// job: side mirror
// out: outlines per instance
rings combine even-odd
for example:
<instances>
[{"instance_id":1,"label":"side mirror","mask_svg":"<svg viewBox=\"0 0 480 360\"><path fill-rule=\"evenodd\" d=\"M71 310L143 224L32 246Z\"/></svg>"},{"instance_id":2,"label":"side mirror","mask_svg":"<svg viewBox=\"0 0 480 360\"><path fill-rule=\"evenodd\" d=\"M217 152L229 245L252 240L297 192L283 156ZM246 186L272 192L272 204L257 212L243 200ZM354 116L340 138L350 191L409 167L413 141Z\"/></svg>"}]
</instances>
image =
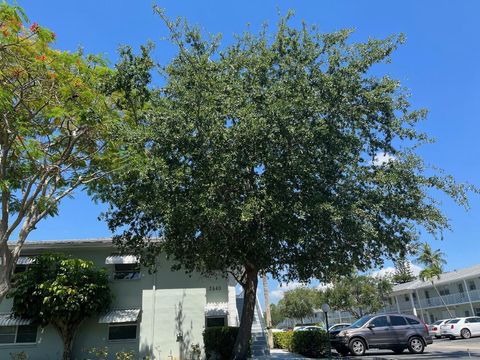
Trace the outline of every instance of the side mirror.
<instances>
[{"instance_id":1,"label":"side mirror","mask_svg":"<svg viewBox=\"0 0 480 360\"><path fill-rule=\"evenodd\" d=\"M368 325L367 328L372 329L376 327L374 323L373 325L372 323Z\"/></svg>"}]
</instances>

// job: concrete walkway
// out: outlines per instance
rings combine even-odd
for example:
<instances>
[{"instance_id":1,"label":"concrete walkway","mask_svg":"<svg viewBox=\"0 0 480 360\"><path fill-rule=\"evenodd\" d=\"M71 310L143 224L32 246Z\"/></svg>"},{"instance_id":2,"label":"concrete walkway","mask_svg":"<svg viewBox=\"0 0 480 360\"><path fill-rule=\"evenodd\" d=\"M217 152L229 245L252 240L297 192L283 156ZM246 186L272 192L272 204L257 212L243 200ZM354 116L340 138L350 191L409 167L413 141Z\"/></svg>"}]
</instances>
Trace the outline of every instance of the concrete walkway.
<instances>
[{"instance_id":1,"label":"concrete walkway","mask_svg":"<svg viewBox=\"0 0 480 360\"><path fill-rule=\"evenodd\" d=\"M272 359L281 360L292 360L301 359L305 360L308 359L303 356L291 353L288 352L283 350L277 349L272 349L269 356L254 357L251 359L258 360L274 360Z\"/></svg>"}]
</instances>

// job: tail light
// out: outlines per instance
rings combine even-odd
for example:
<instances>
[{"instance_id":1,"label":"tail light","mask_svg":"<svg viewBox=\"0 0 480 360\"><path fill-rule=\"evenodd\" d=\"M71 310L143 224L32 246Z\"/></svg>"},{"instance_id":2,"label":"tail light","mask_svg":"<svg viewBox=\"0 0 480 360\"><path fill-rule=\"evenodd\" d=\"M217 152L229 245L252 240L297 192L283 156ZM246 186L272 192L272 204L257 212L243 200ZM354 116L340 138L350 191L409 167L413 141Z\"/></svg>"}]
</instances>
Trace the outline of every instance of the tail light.
<instances>
[{"instance_id":1,"label":"tail light","mask_svg":"<svg viewBox=\"0 0 480 360\"><path fill-rule=\"evenodd\" d=\"M454 325L450 325L452 326L449 328L454 329Z\"/></svg>"},{"instance_id":2,"label":"tail light","mask_svg":"<svg viewBox=\"0 0 480 360\"><path fill-rule=\"evenodd\" d=\"M437 331L438 330L437 327L433 327L432 329L433 331Z\"/></svg>"},{"instance_id":3,"label":"tail light","mask_svg":"<svg viewBox=\"0 0 480 360\"><path fill-rule=\"evenodd\" d=\"M426 323L421 320L419 320L423 323L425 331L428 337L429 333L429 329Z\"/></svg>"}]
</instances>

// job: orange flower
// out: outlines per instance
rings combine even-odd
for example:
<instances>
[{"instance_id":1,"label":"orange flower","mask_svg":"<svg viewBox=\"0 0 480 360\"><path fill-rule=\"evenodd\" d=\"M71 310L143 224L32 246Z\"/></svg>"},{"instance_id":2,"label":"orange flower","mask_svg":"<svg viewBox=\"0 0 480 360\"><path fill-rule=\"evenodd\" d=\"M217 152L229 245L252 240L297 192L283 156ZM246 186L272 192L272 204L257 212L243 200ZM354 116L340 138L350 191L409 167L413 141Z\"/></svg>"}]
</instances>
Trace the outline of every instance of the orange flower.
<instances>
[{"instance_id":1,"label":"orange flower","mask_svg":"<svg viewBox=\"0 0 480 360\"><path fill-rule=\"evenodd\" d=\"M41 55L37 55L36 54L35 59L40 61L44 61L46 60L46 56L43 54Z\"/></svg>"}]
</instances>

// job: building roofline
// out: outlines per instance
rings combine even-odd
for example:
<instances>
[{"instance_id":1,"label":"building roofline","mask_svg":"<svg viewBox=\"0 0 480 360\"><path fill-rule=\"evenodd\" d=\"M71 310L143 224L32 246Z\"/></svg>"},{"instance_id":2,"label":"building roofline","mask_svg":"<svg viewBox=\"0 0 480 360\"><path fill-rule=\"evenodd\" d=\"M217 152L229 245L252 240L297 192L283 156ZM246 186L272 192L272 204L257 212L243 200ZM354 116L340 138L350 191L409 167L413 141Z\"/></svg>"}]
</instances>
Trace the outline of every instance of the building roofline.
<instances>
[{"instance_id":1,"label":"building roofline","mask_svg":"<svg viewBox=\"0 0 480 360\"><path fill-rule=\"evenodd\" d=\"M461 269L451 271L442 273L439 279L434 279L435 285L439 285L448 284L457 281L462 280L466 280L479 277L480 275L480 263L472 266ZM432 283L429 281L424 281L417 279L408 283L400 284L394 286L392 290L392 295L408 292L419 289L423 289L432 287Z\"/></svg>"},{"instance_id":2,"label":"building roofline","mask_svg":"<svg viewBox=\"0 0 480 360\"><path fill-rule=\"evenodd\" d=\"M23 244L22 249L37 249L60 248L74 248L97 247L109 247L113 246L112 242L112 238L88 238L86 239L80 239L58 240L42 240L28 241ZM9 247L13 247L17 244L14 242L9 242Z\"/></svg>"}]
</instances>

